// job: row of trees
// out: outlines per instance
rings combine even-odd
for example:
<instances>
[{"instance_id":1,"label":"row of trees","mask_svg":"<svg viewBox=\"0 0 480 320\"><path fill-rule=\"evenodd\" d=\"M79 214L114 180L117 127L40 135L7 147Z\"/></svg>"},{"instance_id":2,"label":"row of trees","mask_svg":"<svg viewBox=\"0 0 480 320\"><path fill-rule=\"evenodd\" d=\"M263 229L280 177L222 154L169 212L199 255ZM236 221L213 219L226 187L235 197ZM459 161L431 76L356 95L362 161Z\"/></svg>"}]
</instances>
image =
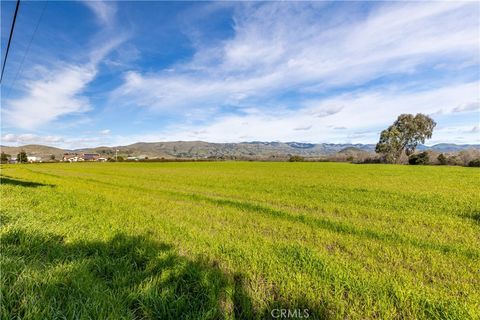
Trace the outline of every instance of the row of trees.
<instances>
[{"instance_id":1,"label":"row of trees","mask_svg":"<svg viewBox=\"0 0 480 320\"><path fill-rule=\"evenodd\" d=\"M16 161L19 163L27 163L28 161L28 157L25 151L23 149L21 152L17 154ZM0 163L8 163L8 161L13 157L9 154L6 154L6 153L2 151L1 154L0 159ZM55 155L51 154L49 158L50 161L55 161Z\"/></svg>"},{"instance_id":2,"label":"row of trees","mask_svg":"<svg viewBox=\"0 0 480 320\"><path fill-rule=\"evenodd\" d=\"M28 158L26 152L22 150L21 152L17 154L17 156L16 161L20 163L26 163L28 162ZM1 163L9 163L7 162L11 159L11 155L4 152L1 152L1 154L0 159Z\"/></svg>"},{"instance_id":3,"label":"row of trees","mask_svg":"<svg viewBox=\"0 0 480 320\"><path fill-rule=\"evenodd\" d=\"M426 151L410 155L407 162L411 165L456 165L461 166L480 167L480 150L472 149L457 152L444 154L445 153L438 153L431 151Z\"/></svg>"}]
</instances>

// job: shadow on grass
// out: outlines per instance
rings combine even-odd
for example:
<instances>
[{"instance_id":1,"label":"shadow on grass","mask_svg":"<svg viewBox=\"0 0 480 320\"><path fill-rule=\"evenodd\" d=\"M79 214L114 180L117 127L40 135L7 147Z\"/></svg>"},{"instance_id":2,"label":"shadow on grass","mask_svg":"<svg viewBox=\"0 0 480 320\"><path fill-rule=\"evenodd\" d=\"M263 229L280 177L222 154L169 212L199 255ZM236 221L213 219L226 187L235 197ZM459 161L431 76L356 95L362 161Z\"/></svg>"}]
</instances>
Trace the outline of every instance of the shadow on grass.
<instances>
[{"instance_id":1,"label":"shadow on grass","mask_svg":"<svg viewBox=\"0 0 480 320\"><path fill-rule=\"evenodd\" d=\"M171 245L163 243L155 243L143 237L136 237L119 234L107 242L93 242L66 243L62 237L56 235L32 233L19 229L11 229L3 234L0 240L2 254L1 259L2 302L1 307L2 318L15 319L89 318L96 319L214 319L229 318L246 319L258 317L253 310L251 299L245 292L242 275L228 276L213 264L201 259L193 261L178 255Z\"/></svg>"},{"instance_id":2,"label":"shadow on grass","mask_svg":"<svg viewBox=\"0 0 480 320\"><path fill-rule=\"evenodd\" d=\"M6 214L4 213L7 211L3 208L1 208L0 211L0 227L1 227L11 222L12 218Z\"/></svg>"},{"instance_id":3,"label":"shadow on grass","mask_svg":"<svg viewBox=\"0 0 480 320\"><path fill-rule=\"evenodd\" d=\"M220 206L226 206L267 216L285 220L331 231L336 233L353 235L358 237L387 242L388 243L408 245L423 249L436 250L445 253L454 252L465 256L470 259L477 259L480 253L476 250L458 248L452 245L436 243L417 239L408 238L397 233L393 233L381 232L366 228L362 229L349 224L335 221L317 216L301 215L293 215L286 211L255 203L244 201L220 198L215 198L199 194L183 194L179 192L171 191L172 194L176 193L182 196L195 200L208 202ZM478 213L474 213L470 216L475 220L479 221L480 216Z\"/></svg>"},{"instance_id":4,"label":"shadow on grass","mask_svg":"<svg viewBox=\"0 0 480 320\"><path fill-rule=\"evenodd\" d=\"M39 183L30 181L19 180L4 176L0 176L0 184L3 185L3 184L17 186L25 187L29 187L33 188L45 186L53 187L55 185Z\"/></svg>"},{"instance_id":5,"label":"shadow on grass","mask_svg":"<svg viewBox=\"0 0 480 320\"><path fill-rule=\"evenodd\" d=\"M241 210L263 215L279 219L286 220L342 234L347 234L356 236L362 238L377 240L396 245L410 245L422 249L435 250L445 254L452 253L460 254L470 259L477 259L480 255L477 250L459 248L454 245L444 244L405 237L397 233L391 232L381 232L366 228L358 228L347 223L333 221L329 219L318 216L300 215L293 215L287 211L270 207L267 205L246 201L224 198L218 198L199 193L189 193L164 189L160 190L157 189L158 192L188 199L196 201L203 201L220 206L226 206ZM95 179L90 179L80 178L85 181L89 181L118 188L132 188L129 186L116 183L110 183ZM136 191L140 190L152 192L152 188L143 188L137 186ZM473 214L472 217L477 222L480 216Z\"/></svg>"},{"instance_id":6,"label":"shadow on grass","mask_svg":"<svg viewBox=\"0 0 480 320\"><path fill-rule=\"evenodd\" d=\"M472 212L466 215L469 218L473 220L477 223L480 224L480 211L476 211Z\"/></svg>"}]
</instances>

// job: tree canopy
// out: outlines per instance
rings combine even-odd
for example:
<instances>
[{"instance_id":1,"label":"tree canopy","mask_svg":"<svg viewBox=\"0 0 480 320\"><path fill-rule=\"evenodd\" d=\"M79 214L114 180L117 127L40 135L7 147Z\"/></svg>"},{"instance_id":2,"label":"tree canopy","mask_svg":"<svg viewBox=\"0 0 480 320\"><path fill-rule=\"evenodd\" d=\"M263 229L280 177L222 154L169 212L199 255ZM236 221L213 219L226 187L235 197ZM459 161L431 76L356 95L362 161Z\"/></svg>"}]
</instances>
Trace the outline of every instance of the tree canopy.
<instances>
[{"instance_id":1,"label":"tree canopy","mask_svg":"<svg viewBox=\"0 0 480 320\"><path fill-rule=\"evenodd\" d=\"M386 161L392 163L397 163L400 161L401 157L404 152L408 156L412 154L420 143L424 144L426 139L431 138L433 130L436 125L435 121L426 115L420 113L415 115L409 114L401 114L393 124L381 132L380 139L376 146L376 152L384 155Z\"/></svg>"},{"instance_id":2,"label":"tree canopy","mask_svg":"<svg viewBox=\"0 0 480 320\"><path fill-rule=\"evenodd\" d=\"M24 163L28 162L28 160L26 152L23 149L17 156L17 161L20 163Z\"/></svg>"},{"instance_id":3,"label":"tree canopy","mask_svg":"<svg viewBox=\"0 0 480 320\"><path fill-rule=\"evenodd\" d=\"M2 151L1 153L1 157L0 162L3 163L7 163L10 157L10 155L5 153L5 152Z\"/></svg>"}]
</instances>

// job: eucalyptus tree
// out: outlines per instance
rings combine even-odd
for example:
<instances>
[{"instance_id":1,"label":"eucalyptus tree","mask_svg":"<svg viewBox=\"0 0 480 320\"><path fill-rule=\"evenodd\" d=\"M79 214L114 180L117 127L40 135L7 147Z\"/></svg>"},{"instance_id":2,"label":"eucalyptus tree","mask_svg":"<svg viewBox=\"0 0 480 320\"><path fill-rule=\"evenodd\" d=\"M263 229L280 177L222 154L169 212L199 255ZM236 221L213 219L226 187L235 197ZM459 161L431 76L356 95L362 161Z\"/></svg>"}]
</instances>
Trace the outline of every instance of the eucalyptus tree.
<instances>
[{"instance_id":1,"label":"eucalyptus tree","mask_svg":"<svg viewBox=\"0 0 480 320\"><path fill-rule=\"evenodd\" d=\"M404 151L407 156L413 154L418 144L424 144L425 140L431 138L436 123L433 119L426 115L419 113L415 115L409 114L401 114L393 124L381 132L379 142L377 143L375 151L383 155L386 161L390 163L399 163L402 155Z\"/></svg>"}]
</instances>

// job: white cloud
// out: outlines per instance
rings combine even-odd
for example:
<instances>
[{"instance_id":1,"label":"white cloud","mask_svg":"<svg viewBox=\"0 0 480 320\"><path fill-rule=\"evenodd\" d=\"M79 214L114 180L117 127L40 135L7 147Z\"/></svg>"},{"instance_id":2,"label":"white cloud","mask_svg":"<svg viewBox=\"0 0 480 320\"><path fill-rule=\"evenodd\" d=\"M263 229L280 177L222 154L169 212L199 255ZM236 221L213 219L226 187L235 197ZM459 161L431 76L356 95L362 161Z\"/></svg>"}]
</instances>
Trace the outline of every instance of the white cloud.
<instances>
[{"instance_id":1,"label":"white cloud","mask_svg":"<svg viewBox=\"0 0 480 320\"><path fill-rule=\"evenodd\" d=\"M380 131L389 125L402 113L431 113L440 107L451 111L461 98L468 100L471 96L476 94L479 81L465 84L416 92L410 92L384 89L380 91L367 91L344 94L333 98L308 101L304 106L296 110L283 109L251 113L243 115L229 115L217 116L209 123L198 125L177 124L169 126L163 131L153 134L124 137L130 141L165 141L188 140L202 140L214 142L236 142L252 140L271 141L330 142L341 143L345 142L372 143L376 142ZM440 142L451 141L451 137L442 129L437 128L434 132L434 141ZM324 115L323 110L331 110L332 106L343 106L327 116L315 116L319 113ZM476 137L472 135L465 135L464 143L478 141Z\"/></svg>"},{"instance_id":2,"label":"white cloud","mask_svg":"<svg viewBox=\"0 0 480 320\"><path fill-rule=\"evenodd\" d=\"M379 129L389 124L401 113L425 113L437 117L478 110L478 82L462 83L457 78L454 83L438 85L422 82L422 88L390 87L379 89L364 89L325 97L329 89L355 87L384 76L412 75L429 68L447 70L478 66L479 35L478 8L475 3L452 2L432 3L378 3L375 9L367 14L353 10L354 6L346 6L334 14L329 10L318 10L326 3L300 2L241 4L234 16L234 37L214 43L195 42L197 51L191 60L173 65L162 71L152 72L131 71L124 73L124 83L111 94L115 107L123 105L144 107L162 114L175 113L184 116L185 121L170 125L160 132L125 136L114 136L94 130L102 137L66 138L61 143L68 145L113 142L119 144L141 141L184 140L230 141L271 140L318 142L376 142ZM89 49L87 63L63 63L43 71L25 83L25 95L2 103L3 120L13 127L30 129L46 125L67 115L83 113L92 109L90 102L82 94L98 73L98 64L126 38L117 35L108 41L104 41L115 26L115 4L89 1L87 5L103 27L95 42L104 44L98 49ZM216 113L225 105L242 109L232 114ZM283 102L279 95L295 92L295 102ZM449 141L451 136L437 129L434 138ZM40 137L17 137L20 141L44 139ZM473 133L465 135L465 140L474 139ZM108 63L117 66L121 60ZM311 98L320 93L323 98ZM203 124L192 121L201 118Z\"/></svg>"},{"instance_id":3,"label":"white cloud","mask_svg":"<svg viewBox=\"0 0 480 320\"><path fill-rule=\"evenodd\" d=\"M41 136L33 134L6 134L1 137L2 144L6 142L7 143L15 145L36 144L42 144L53 145L65 142L64 141L64 138L59 136L51 136L49 135L45 136Z\"/></svg>"},{"instance_id":4,"label":"white cloud","mask_svg":"<svg viewBox=\"0 0 480 320\"><path fill-rule=\"evenodd\" d=\"M317 3L287 3L283 2L246 6L237 12L234 18L235 37L212 46L200 46L192 61L174 66L168 71L145 74L133 71L126 74L124 84L113 93L116 102L146 107L163 112L183 112L187 108L217 106L225 104L234 105L268 100L280 93L291 90L295 91L322 92L329 88L362 83L385 75L414 73L422 66L439 62L456 64L470 61L471 65L479 64L478 49L478 8L472 3L451 2L437 3L383 3L366 17L358 16L354 23L345 17L318 17Z\"/></svg>"},{"instance_id":5,"label":"white cloud","mask_svg":"<svg viewBox=\"0 0 480 320\"><path fill-rule=\"evenodd\" d=\"M469 125L463 124L465 125L453 125L442 127L436 128L434 131L434 135L432 139L432 143L445 143L443 142L462 144L480 144L480 136L478 133L478 126L474 126L473 128Z\"/></svg>"},{"instance_id":6,"label":"white cloud","mask_svg":"<svg viewBox=\"0 0 480 320\"><path fill-rule=\"evenodd\" d=\"M15 134L10 133L0 136L0 144L3 145L20 146L30 144L39 144L51 146L68 149L75 149L87 147L93 147L98 146L105 143L104 139L100 139L99 137L95 136L76 136L72 137L53 135L29 134L31 133Z\"/></svg>"},{"instance_id":7,"label":"white cloud","mask_svg":"<svg viewBox=\"0 0 480 320\"><path fill-rule=\"evenodd\" d=\"M464 103L456 107L451 111L455 112L461 112L480 111L480 101L476 102L470 102ZM480 90L480 87L477 87L478 90Z\"/></svg>"},{"instance_id":8,"label":"white cloud","mask_svg":"<svg viewBox=\"0 0 480 320\"><path fill-rule=\"evenodd\" d=\"M18 99L14 99L6 102L6 106L3 111L5 121L15 127L25 129L33 129L58 118L63 115L74 113L81 113L90 110L90 105L87 99L79 95L88 83L94 78L96 71L93 67L85 66L66 65L55 70L51 70L43 72L40 79L25 81L26 95Z\"/></svg>"},{"instance_id":9,"label":"white cloud","mask_svg":"<svg viewBox=\"0 0 480 320\"><path fill-rule=\"evenodd\" d=\"M262 110L252 107L242 114L232 115L219 115L202 124L192 124L180 123L168 125L161 131L122 135L112 135L109 129L101 130L97 136L88 135L77 137L66 137L47 143L45 138L33 135L4 135L2 141L19 144L32 143L42 143L72 148L91 147L101 145L125 145L141 141L148 142L190 140L200 140L212 142L236 142L257 140L264 141L292 141L318 143L375 143L378 139L380 131L389 125L402 113L430 113L441 108L449 111L445 114L452 114L460 99L465 99L465 103L474 95L480 82L473 82L465 84L414 92L389 89L365 91L344 94L326 99L310 100L297 110L278 108L271 110ZM477 124L473 127L467 123L460 125L437 126L434 131L433 138L426 143L430 144L443 142L460 143L480 143ZM314 115L323 110L330 110L331 106L343 106L330 115L319 117Z\"/></svg>"},{"instance_id":10,"label":"white cloud","mask_svg":"<svg viewBox=\"0 0 480 320\"><path fill-rule=\"evenodd\" d=\"M301 131L307 131L311 129L312 127L312 125L307 125L309 126L297 127L292 130Z\"/></svg>"},{"instance_id":11,"label":"white cloud","mask_svg":"<svg viewBox=\"0 0 480 320\"><path fill-rule=\"evenodd\" d=\"M96 44L92 47L87 49L87 61L83 63L71 63L64 61L46 61L44 66L35 66L23 81L23 93L18 97L2 101L2 117L6 125L17 128L32 130L48 124L64 116L84 113L93 109L88 98L83 95L85 90L89 84L97 75L100 62L113 50L121 44L126 38L120 31L114 36L110 35L108 40L101 41L101 45ZM86 1L85 3L96 15L100 19L112 21L115 10L113 5L94 1ZM101 36L109 33L102 29Z\"/></svg>"},{"instance_id":12,"label":"white cloud","mask_svg":"<svg viewBox=\"0 0 480 320\"><path fill-rule=\"evenodd\" d=\"M332 104L326 104L321 101L310 100L310 101L305 102L304 105L309 109L308 113L313 116L316 117L321 118L330 116L338 113L344 109L344 105Z\"/></svg>"},{"instance_id":13,"label":"white cloud","mask_svg":"<svg viewBox=\"0 0 480 320\"><path fill-rule=\"evenodd\" d=\"M83 2L95 15L98 21L102 24L106 26L110 26L114 24L115 17L116 11L116 7L114 2L85 0Z\"/></svg>"}]
</instances>

